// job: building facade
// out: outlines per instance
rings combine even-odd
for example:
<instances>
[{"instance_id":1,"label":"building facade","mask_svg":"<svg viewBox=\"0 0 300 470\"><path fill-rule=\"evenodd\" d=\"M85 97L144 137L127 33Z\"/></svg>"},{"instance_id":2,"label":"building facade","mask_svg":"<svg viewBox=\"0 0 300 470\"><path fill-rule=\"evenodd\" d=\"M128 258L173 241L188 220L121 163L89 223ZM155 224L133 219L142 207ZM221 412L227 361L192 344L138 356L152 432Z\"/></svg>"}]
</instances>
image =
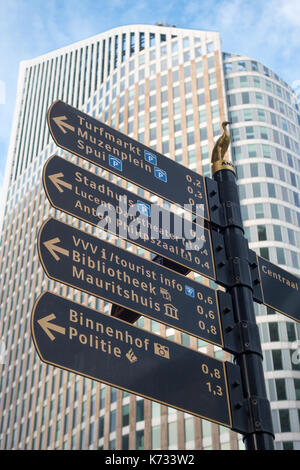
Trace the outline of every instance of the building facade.
<instances>
[{"instance_id":1,"label":"building facade","mask_svg":"<svg viewBox=\"0 0 300 470\"><path fill-rule=\"evenodd\" d=\"M167 26L134 25L114 29L21 64L20 68L17 100L8 156L2 235L1 239L0 336L6 352L2 356L0 398L0 449L243 449L242 437L226 428L39 362L31 339L30 318L33 304L41 292L47 289L108 314L110 304L48 279L39 263L36 246L36 236L42 221L50 215L92 233L96 229L50 207L42 186L41 176L44 163L51 154L57 154L108 178L124 187L168 208L170 204L56 147L47 129L46 114L51 102L60 99L177 161L206 176L210 176L210 157L216 137L220 135L220 123L228 118L232 121L232 159L236 165L246 234L253 250L299 275L300 236L299 225L300 132L298 107L291 88L274 73L254 60L222 52L219 34L214 32L187 30ZM295 323L266 307L257 305L257 318L263 343L265 373L276 435L276 448L300 448L300 368L292 358L300 331ZM231 356L217 347L142 317L137 325L220 359L231 360ZM109 239L132 251L150 258L149 253L108 235ZM201 283L217 288L212 281L190 273Z\"/></svg>"}]
</instances>

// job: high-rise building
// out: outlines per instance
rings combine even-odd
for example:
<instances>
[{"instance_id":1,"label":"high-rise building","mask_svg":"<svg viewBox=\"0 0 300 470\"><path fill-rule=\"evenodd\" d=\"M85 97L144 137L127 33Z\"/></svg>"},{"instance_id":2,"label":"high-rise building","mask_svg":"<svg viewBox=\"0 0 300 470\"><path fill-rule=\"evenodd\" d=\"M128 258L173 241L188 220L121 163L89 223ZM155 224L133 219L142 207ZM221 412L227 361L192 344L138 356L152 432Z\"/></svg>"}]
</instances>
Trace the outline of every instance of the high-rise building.
<instances>
[{"instance_id":1,"label":"high-rise building","mask_svg":"<svg viewBox=\"0 0 300 470\"><path fill-rule=\"evenodd\" d=\"M155 201L154 196L56 147L49 134L46 118L47 109L54 100L60 99L179 162L206 176L210 176L210 155L222 121L230 118L232 135L231 156L236 166L246 235L253 250L296 274L300 274L300 148L300 113L292 89L275 73L255 60L222 52L219 33L164 26L136 25L116 28L21 64L16 105L6 170L6 192L1 240L0 337L7 353L1 355L0 420L0 449L243 449L242 437L224 427L50 366L40 362L31 339L30 319L33 303L42 291L47 289L106 313L110 311L110 304L46 278L38 259L35 237L42 221L50 215L93 233L95 229L50 207L41 184L41 174L44 162L55 153L116 182L124 187ZM300 448L300 367L292 357L300 331L298 324L271 309L257 304L256 309L263 348L266 383L272 410L277 449ZM177 342L224 360L231 360L231 355L217 347L141 316L138 325ZM150 258L149 254L123 241L119 245ZM218 288L212 281L191 273L197 281ZM159 200L166 208L171 207L167 202Z\"/></svg>"}]
</instances>

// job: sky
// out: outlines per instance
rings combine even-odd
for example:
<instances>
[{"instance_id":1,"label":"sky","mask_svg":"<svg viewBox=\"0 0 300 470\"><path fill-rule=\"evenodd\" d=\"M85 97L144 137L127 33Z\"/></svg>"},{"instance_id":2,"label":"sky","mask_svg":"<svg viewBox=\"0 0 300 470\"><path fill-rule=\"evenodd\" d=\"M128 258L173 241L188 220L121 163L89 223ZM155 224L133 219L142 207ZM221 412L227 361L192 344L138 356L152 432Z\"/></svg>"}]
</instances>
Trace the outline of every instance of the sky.
<instances>
[{"instance_id":1,"label":"sky","mask_svg":"<svg viewBox=\"0 0 300 470\"><path fill-rule=\"evenodd\" d=\"M223 51L241 54L256 59L273 70L291 85L300 89L299 57L300 53L300 0L169 0L165 2L160 0L0 0L0 190L2 186L16 96L19 63L83 39L119 26L134 24L154 24L158 21L181 28L216 31L220 32Z\"/></svg>"}]
</instances>

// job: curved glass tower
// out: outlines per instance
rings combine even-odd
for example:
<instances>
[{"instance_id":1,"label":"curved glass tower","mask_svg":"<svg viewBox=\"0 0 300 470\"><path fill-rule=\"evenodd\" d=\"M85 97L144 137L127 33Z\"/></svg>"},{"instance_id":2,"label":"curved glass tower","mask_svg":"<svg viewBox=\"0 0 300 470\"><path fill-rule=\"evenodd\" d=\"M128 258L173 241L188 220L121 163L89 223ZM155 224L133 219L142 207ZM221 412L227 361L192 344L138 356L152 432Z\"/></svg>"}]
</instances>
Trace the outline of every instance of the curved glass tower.
<instances>
[{"instance_id":1,"label":"curved glass tower","mask_svg":"<svg viewBox=\"0 0 300 470\"><path fill-rule=\"evenodd\" d=\"M210 176L210 157L216 137L220 135L220 123L229 117L232 122L232 158L236 164L246 233L252 250L298 274L299 248L299 113L291 88L266 67L250 59L222 53L219 34L215 32L188 30L165 26L133 25L114 29L21 64L17 100L7 164L5 209L1 242L0 335L7 354L2 357L0 399L0 448L6 449L243 449L241 436L223 427L41 363L34 349L30 331L30 316L34 301L42 291L47 289L106 313L110 312L110 304L45 278L38 259L36 247L36 234L43 220L50 215L93 233L95 229L50 207L41 184L41 172L46 158L55 153L106 177L154 202L156 197L71 155L55 146L49 134L46 121L46 112L52 102L61 99L184 165L206 176ZM268 390L273 412L277 448L299 447L300 367L290 359L300 332L295 323L267 308L257 305L257 314L263 345ZM139 326L221 359L231 360L230 355L219 348L145 318L139 318ZM149 253L109 236L123 247L148 257ZM193 277L200 282L218 288L213 282L192 273ZM159 200L165 207L171 208L166 201Z\"/></svg>"},{"instance_id":2,"label":"curved glass tower","mask_svg":"<svg viewBox=\"0 0 300 470\"><path fill-rule=\"evenodd\" d=\"M246 57L229 54L224 54L224 69L229 118L233 123L231 127L232 143L232 155L237 171L243 217L246 235L250 243L250 247L263 257L299 276L300 272L300 229L300 207L299 198L300 178L299 126L300 118L297 100L291 89L280 77L265 66ZM257 319L263 344L265 376L272 408L273 423L277 442L277 448L300 448L300 436L299 432L300 366L293 358L300 332L299 325L270 308L256 304L257 310Z\"/></svg>"}]
</instances>

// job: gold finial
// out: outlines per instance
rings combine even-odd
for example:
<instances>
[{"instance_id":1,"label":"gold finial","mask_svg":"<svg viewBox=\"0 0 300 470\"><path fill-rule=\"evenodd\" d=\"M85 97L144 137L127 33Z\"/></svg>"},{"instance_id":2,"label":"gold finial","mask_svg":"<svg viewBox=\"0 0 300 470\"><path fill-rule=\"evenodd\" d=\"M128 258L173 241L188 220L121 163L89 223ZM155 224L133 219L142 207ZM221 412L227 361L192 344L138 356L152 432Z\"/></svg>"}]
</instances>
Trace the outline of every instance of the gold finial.
<instances>
[{"instance_id":1,"label":"gold finial","mask_svg":"<svg viewBox=\"0 0 300 470\"><path fill-rule=\"evenodd\" d=\"M230 135L226 128L227 125L231 124L230 120L222 122L223 133L221 137L217 141L213 149L211 162L213 166L213 174L222 169L229 169L235 173L234 168L232 164L229 160L225 159L224 158L229 146L230 142Z\"/></svg>"}]
</instances>

